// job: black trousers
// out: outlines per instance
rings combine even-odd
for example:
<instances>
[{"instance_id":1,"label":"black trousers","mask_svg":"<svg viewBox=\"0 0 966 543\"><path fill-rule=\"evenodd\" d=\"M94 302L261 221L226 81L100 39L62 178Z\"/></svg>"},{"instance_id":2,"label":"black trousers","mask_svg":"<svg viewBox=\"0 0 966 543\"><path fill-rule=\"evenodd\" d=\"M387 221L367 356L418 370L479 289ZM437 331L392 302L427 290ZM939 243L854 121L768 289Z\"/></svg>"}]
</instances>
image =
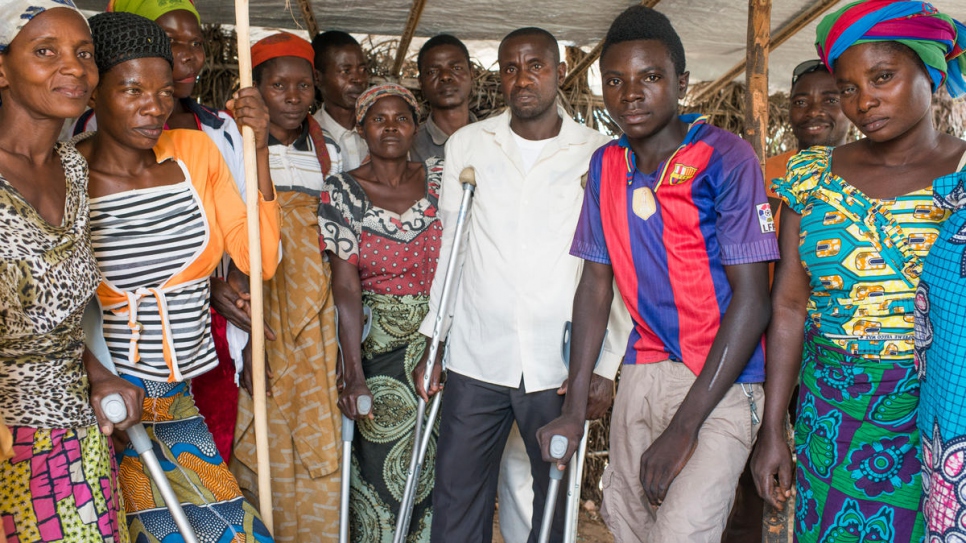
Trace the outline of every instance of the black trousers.
<instances>
[{"instance_id":1,"label":"black trousers","mask_svg":"<svg viewBox=\"0 0 966 543\"><path fill-rule=\"evenodd\" d=\"M527 543L536 543L543 517L551 464L542 461L535 431L561 414L563 398L553 389L528 394L522 385L515 389L486 383L449 371L442 402L433 501L432 543L491 543L494 509L501 457L513 422L517 422L530 458L534 495L532 527ZM566 498L566 476L561 482L550 540L558 543L562 541Z\"/></svg>"}]
</instances>

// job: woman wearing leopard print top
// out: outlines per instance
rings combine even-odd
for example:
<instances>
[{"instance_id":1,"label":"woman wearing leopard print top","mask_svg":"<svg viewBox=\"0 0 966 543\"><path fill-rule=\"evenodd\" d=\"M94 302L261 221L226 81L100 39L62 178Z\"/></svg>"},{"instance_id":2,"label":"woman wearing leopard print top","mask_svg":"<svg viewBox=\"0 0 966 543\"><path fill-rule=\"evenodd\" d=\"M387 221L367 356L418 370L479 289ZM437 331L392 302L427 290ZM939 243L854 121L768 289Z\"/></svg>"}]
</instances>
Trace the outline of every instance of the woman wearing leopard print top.
<instances>
[{"instance_id":1,"label":"woman wearing leopard print top","mask_svg":"<svg viewBox=\"0 0 966 543\"><path fill-rule=\"evenodd\" d=\"M119 492L109 436L114 426L100 413L99 400L117 390L125 397L130 417L117 427L122 429L139 419L142 392L106 371L84 348L81 317L100 280L89 239L86 163L72 146L55 142L65 119L82 113L97 81L91 36L84 19L69 0L4 0L4 10L0 17L0 236L4 241L0 246L0 422L12 435L12 446L0 459L0 526L2 541L128 542Z\"/></svg>"}]
</instances>

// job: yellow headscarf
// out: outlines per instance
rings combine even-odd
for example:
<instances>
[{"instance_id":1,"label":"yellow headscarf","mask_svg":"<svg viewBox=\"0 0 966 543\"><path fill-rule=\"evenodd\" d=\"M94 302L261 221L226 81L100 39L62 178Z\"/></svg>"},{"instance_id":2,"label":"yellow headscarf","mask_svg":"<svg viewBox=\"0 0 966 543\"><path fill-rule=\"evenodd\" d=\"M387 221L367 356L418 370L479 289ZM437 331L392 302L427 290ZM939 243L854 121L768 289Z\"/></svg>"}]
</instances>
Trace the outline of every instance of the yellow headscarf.
<instances>
[{"instance_id":1,"label":"yellow headscarf","mask_svg":"<svg viewBox=\"0 0 966 543\"><path fill-rule=\"evenodd\" d=\"M198 20L201 25L200 15L191 0L110 0L106 11L126 12L136 14L154 21L163 15L172 11L179 10L185 10L191 12Z\"/></svg>"}]
</instances>

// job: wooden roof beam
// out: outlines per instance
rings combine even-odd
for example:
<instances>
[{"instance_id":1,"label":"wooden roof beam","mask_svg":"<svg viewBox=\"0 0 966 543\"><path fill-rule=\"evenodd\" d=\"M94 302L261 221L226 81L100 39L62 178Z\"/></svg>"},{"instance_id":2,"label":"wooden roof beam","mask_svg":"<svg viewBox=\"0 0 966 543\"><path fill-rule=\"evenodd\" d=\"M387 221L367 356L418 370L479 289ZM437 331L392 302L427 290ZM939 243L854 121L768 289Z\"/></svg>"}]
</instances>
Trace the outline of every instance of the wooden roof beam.
<instances>
[{"instance_id":1,"label":"wooden roof beam","mask_svg":"<svg viewBox=\"0 0 966 543\"><path fill-rule=\"evenodd\" d=\"M391 73L392 76L398 78L401 72L402 67L412 39L419 23L423 10L425 6L426 0L413 0L405 28L400 38L395 60Z\"/></svg>"},{"instance_id":2,"label":"wooden roof beam","mask_svg":"<svg viewBox=\"0 0 966 543\"><path fill-rule=\"evenodd\" d=\"M310 41L318 34L319 28L313 12L310 0L297 0L302 14L303 21L306 23L306 28L309 34Z\"/></svg>"},{"instance_id":3,"label":"wooden roof beam","mask_svg":"<svg viewBox=\"0 0 966 543\"><path fill-rule=\"evenodd\" d=\"M571 70L567 75L562 85L562 88L568 88L585 72L586 72L599 57L601 53L604 40L602 40ZM661 0L642 0L641 5L652 8L658 4Z\"/></svg>"},{"instance_id":4,"label":"wooden roof beam","mask_svg":"<svg viewBox=\"0 0 966 543\"><path fill-rule=\"evenodd\" d=\"M775 31L771 36L769 49L774 50L836 4L840 0L816 0L812 5L799 15ZM693 103L698 103L718 92L734 79L746 70L747 59L743 59L723 75L710 84L702 88L700 92L689 99Z\"/></svg>"}]
</instances>

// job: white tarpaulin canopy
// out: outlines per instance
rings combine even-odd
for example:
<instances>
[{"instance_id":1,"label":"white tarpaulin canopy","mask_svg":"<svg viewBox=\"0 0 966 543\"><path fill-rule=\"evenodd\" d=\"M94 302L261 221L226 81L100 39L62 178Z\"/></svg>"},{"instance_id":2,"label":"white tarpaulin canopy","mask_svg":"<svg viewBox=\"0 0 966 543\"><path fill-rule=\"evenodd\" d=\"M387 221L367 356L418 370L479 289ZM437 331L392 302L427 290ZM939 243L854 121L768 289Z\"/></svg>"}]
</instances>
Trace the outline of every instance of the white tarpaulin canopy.
<instances>
[{"instance_id":1,"label":"white tarpaulin canopy","mask_svg":"<svg viewBox=\"0 0 966 543\"><path fill-rule=\"evenodd\" d=\"M415 31L415 36L428 37L444 31L466 40L497 40L513 29L525 26L540 26L555 34L560 40L589 49L602 39L614 17L627 7L638 2L624 0L425 0L425 6ZM748 16L748 3L744 0L662 0L654 7L669 17L683 40L692 81L708 81L717 79L745 57ZM337 29L359 34L401 35L404 31L413 0L309 0L320 30ZM817 21L813 21L769 54L770 88L774 91L787 89L794 66L804 59L817 57L813 45ZM306 28L297 0L250 0L251 25L284 28ZM818 0L773 0L771 12L772 33L815 4ZM233 24L234 20L234 3L228 0L195 0L205 23ZM933 0L935 7L961 20L966 16L966 0ZM78 5L84 9L103 10L107 0L78 0ZM840 0L828 12L846 4L848 0ZM412 56L417 50L415 46L408 51Z\"/></svg>"}]
</instances>

